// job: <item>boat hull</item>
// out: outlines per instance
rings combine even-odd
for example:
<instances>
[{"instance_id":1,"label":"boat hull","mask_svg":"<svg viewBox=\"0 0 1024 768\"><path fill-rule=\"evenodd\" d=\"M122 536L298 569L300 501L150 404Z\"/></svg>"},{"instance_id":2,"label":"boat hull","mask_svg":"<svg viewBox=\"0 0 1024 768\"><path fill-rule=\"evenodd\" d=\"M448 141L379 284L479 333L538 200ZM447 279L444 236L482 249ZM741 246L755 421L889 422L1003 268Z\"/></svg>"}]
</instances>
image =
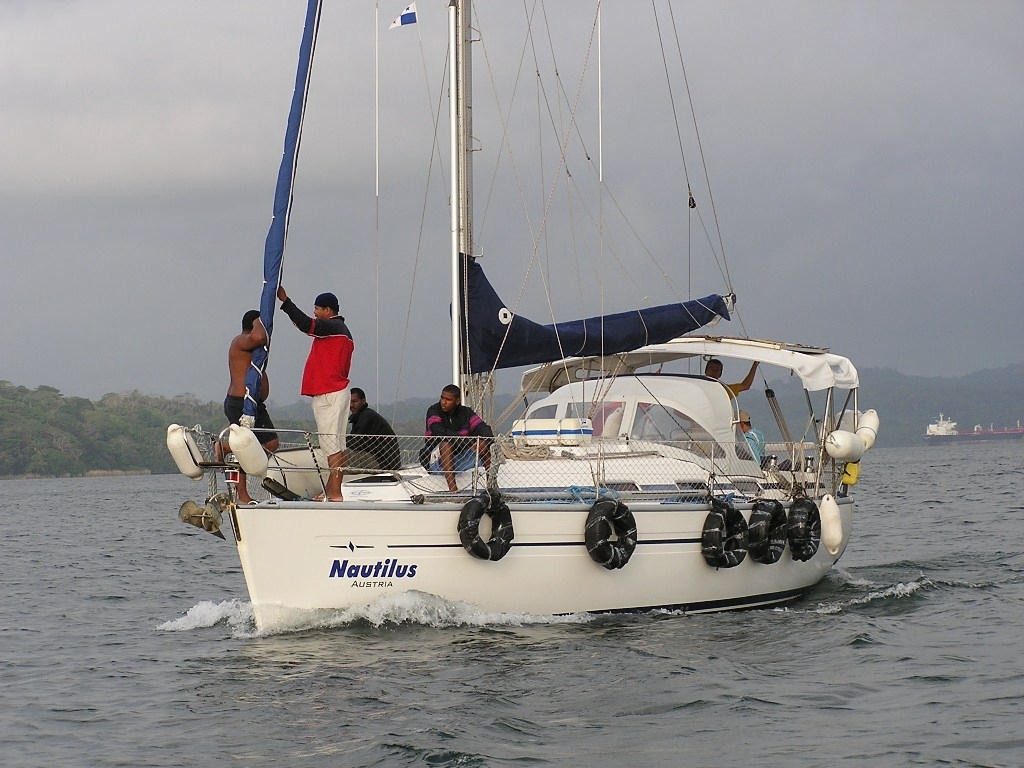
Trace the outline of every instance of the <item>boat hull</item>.
<instances>
[{"instance_id":1,"label":"boat hull","mask_svg":"<svg viewBox=\"0 0 1024 768\"><path fill-rule=\"evenodd\" d=\"M510 550L500 561L479 560L464 549L457 532L460 507L448 504L439 505L284 502L237 508L234 513L238 550L259 631L294 626L305 612L333 612L365 606L388 596L413 591L474 605L487 612L536 615L642 610L665 607L701 612L774 605L790 601L821 580L843 553L852 528L852 499L839 499L842 536L837 554L831 556L822 545L806 563L793 560L788 547L779 562L768 565L746 558L734 568L709 567L701 552L701 532L709 508L696 505L649 504L632 506L639 544L623 568L609 571L590 558L583 540L588 507L580 504L510 504L516 536ZM749 519L750 509L740 509Z\"/></svg>"}]
</instances>

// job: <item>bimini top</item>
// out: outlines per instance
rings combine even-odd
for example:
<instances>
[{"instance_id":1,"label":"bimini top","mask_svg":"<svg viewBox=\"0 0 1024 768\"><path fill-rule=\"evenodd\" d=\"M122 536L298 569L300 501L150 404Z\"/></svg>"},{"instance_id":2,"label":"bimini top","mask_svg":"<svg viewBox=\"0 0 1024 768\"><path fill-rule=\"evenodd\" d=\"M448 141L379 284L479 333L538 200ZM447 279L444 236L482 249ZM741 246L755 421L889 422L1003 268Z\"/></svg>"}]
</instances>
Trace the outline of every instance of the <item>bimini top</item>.
<instances>
[{"instance_id":1,"label":"bimini top","mask_svg":"<svg viewBox=\"0 0 1024 768\"><path fill-rule=\"evenodd\" d=\"M522 376L521 385L523 392L550 392L562 385L601 374L611 375L635 372L639 369L685 359L705 356L758 362L787 369L800 378L804 388L811 392L837 387L851 390L860 386L857 370L849 359L832 353L826 349L782 342L724 337L694 336L677 338L665 343L646 346L634 351L604 356L569 358L529 370Z\"/></svg>"}]
</instances>

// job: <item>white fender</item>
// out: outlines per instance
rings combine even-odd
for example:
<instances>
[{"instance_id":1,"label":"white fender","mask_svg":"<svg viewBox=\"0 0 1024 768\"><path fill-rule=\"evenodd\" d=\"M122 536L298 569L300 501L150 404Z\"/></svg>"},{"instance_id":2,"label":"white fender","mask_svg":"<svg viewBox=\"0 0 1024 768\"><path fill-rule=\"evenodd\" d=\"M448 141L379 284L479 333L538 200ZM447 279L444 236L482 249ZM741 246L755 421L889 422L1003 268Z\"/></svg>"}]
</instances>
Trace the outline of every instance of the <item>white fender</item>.
<instances>
[{"instance_id":1,"label":"white fender","mask_svg":"<svg viewBox=\"0 0 1024 768\"><path fill-rule=\"evenodd\" d=\"M247 475L260 476L266 475L268 464L267 454L252 430L236 424L230 424L228 439L230 448L241 468Z\"/></svg>"},{"instance_id":2,"label":"white fender","mask_svg":"<svg viewBox=\"0 0 1024 768\"><path fill-rule=\"evenodd\" d=\"M176 424L170 424L167 429L166 441L167 447L180 472L184 475L193 479L200 479L205 471L197 464L197 459L201 459L202 455L191 433L183 426Z\"/></svg>"},{"instance_id":3,"label":"white fender","mask_svg":"<svg viewBox=\"0 0 1024 768\"><path fill-rule=\"evenodd\" d=\"M839 461L852 462L858 462L865 452L865 443L859 435L845 430L835 430L826 437L825 448L830 457Z\"/></svg>"},{"instance_id":4,"label":"white fender","mask_svg":"<svg viewBox=\"0 0 1024 768\"><path fill-rule=\"evenodd\" d=\"M859 426L856 433L862 440L865 446L865 450L869 450L873 445L875 441L880 422L879 416L873 408L860 414L858 421Z\"/></svg>"},{"instance_id":5,"label":"white fender","mask_svg":"<svg viewBox=\"0 0 1024 768\"><path fill-rule=\"evenodd\" d=\"M843 536L842 523L838 504L832 495L826 494L819 502L819 512L821 524L821 542L829 553L834 556L838 554L842 544Z\"/></svg>"}]
</instances>

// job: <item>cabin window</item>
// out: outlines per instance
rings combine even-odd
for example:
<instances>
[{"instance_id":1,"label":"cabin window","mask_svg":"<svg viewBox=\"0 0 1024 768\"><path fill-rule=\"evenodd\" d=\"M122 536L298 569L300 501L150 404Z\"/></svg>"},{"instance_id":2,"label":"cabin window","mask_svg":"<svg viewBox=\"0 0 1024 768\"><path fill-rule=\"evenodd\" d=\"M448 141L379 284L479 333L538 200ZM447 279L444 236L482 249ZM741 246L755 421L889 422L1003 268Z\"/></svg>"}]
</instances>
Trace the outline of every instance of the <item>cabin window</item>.
<instances>
[{"instance_id":1,"label":"cabin window","mask_svg":"<svg viewBox=\"0 0 1024 768\"><path fill-rule=\"evenodd\" d=\"M572 402L568 404L565 416L572 418L591 418L593 430L593 437L614 437L618 435L624 411L625 403L621 401L604 401L596 404L577 402Z\"/></svg>"},{"instance_id":2,"label":"cabin window","mask_svg":"<svg viewBox=\"0 0 1024 768\"><path fill-rule=\"evenodd\" d=\"M666 441L712 440L711 435L695 421L684 413L674 408L654 403L638 403L638 405L630 435L634 439Z\"/></svg>"},{"instance_id":3,"label":"cabin window","mask_svg":"<svg viewBox=\"0 0 1024 768\"><path fill-rule=\"evenodd\" d=\"M724 457L724 452L707 430L686 414L672 407L656 403L639 402L637 408L630 434L631 439L653 441L674 444L689 450L697 449L705 455L709 455L709 447L716 457Z\"/></svg>"},{"instance_id":4,"label":"cabin window","mask_svg":"<svg viewBox=\"0 0 1024 768\"><path fill-rule=\"evenodd\" d=\"M555 418L556 415L557 405L553 404L549 405L541 406L531 411L527 415L528 418L535 418L539 419L544 418Z\"/></svg>"}]
</instances>

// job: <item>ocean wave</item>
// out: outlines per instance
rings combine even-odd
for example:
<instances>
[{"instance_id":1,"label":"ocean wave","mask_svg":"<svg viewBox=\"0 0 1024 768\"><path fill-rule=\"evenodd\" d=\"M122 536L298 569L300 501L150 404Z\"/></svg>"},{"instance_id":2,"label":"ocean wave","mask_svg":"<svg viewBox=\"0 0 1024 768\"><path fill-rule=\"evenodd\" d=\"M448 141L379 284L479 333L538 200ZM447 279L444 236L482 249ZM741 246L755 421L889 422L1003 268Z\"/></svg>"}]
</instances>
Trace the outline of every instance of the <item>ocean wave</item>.
<instances>
[{"instance_id":1,"label":"ocean wave","mask_svg":"<svg viewBox=\"0 0 1024 768\"><path fill-rule=\"evenodd\" d=\"M513 627L540 624L583 624L594 620L594 614L583 613L560 616L488 612L472 604L446 600L437 596L413 590L380 597L368 605L338 610L290 610L280 612L271 623L271 627L260 634L267 635L357 625L368 625L377 628L417 625L435 628L501 626Z\"/></svg>"},{"instance_id":2,"label":"ocean wave","mask_svg":"<svg viewBox=\"0 0 1024 768\"><path fill-rule=\"evenodd\" d=\"M868 592L852 597L844 597L826 602L819 603L814 612L825 614L832 614L839 613L851 608L858 607L881 601L900 600L914 596L923 590L934 588L936 584L922 574L917 579L906 582L900 582L889 585L873 585L862 580L852 580L845 582L848 587L866 587Z\"/></svg>"},{"instance_id":3,"label":"ocean wave","mask_svg":"<svg viewBox=\"0 0 1024 768\"><path fill-rule=\"evenodd\" d=\"M189 609L184 615L176 619L165 622L155 628L161 631L186 631L211 627L223 622L236 629L250 628L253 624L253 614L250 602L237 599L231 599L223 602L202 601Z\"/></svg>"}]
</instances>

